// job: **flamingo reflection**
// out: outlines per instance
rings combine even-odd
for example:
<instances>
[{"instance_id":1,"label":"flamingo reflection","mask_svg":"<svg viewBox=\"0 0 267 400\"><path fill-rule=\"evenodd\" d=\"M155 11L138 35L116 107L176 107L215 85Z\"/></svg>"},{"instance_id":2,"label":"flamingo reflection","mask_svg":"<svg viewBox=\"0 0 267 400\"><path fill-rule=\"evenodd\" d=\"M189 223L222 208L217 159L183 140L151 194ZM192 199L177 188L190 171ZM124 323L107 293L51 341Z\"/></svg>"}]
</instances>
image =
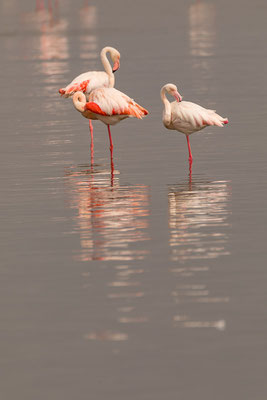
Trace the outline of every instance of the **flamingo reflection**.
<instances>
[{"instance_id":1,"label":"flamingo reflection","mask_svg":"<svg viewBox=\"0 0 267 400\"><path fill-rule=\"evenodd\" d=\"M69 46L66 32L68 27L68 23L66 19L59 16L59 1L36 1L36 11L22 15L24 24L31 29L35 29L41 33L33 37L33 42L25 43L25 46L30 46L23 49L24 57L32 59L37 59L41 60L41 64L36 64L36 66L44 76L46 80L46 83L54 84L58 83L59 76L66 72L68 68L67 60L69 59ZM47 92L45 95L51 95L54 89L49 85L45 85L43 90Z\"/></svg>"},{"instance_id":2,"label":"flamingo reflection","mask_svg":"<svg viewBox=\"0 0 267 400\"><path fill-rule=\"evenodd\" d=\"M205 283L205 276L209 273L210 267L208 261L230 254L227 249L228 237L228 218L229 212L228 205L230 198L230 183L226 181L207 181L193 178L189 173L189 180L184 183L170 186L168 195L169 203L169 219L171 258L175 263L180 262L171 271L175 286L171 294L175 303L179 304L179 314L173 317L174 325L186 328L214 328L223 331L226 327L225 319L221 319L220 312L217 319L206 321L205 310L203 315L203 306L208 303L218 304L229 302L229 296L215 296ZM196 303L195 307L189 306L189 312L187 312L187 304Z\"/></svg>"},{"instance_id":3,"label":"flamingo reflection","mask_svg":"<svg viewBox=\"0 0 267 400\"><path fill-rule=\"evenodd\" d=\"M175 261L185 261L191 259L203 259L216 258L222 255L228 254L225 245L228 241L228 237L224 227L228 226L227 220L229 212L227 207L229 199L230 191L229 183L226 181L216 181L210 182L194 179L190 174L188 182L176 185L170 187L168 196L169 202L169 210L170 246L172 250L172 259ZM209 231L212 227L212 232Z\"/></svg>"},{"instance_id":4,"label":"flamingo reflection","mask_svg":"<svg viewBox=\"0 0 267 400\"><path fill-rule=\"evenodd\" d=\"M215 9L215 4L200 0L189 6L190 38L191 54L192 55L204 57L211 56L213 53L214 44L215 40L215 18L216 14Z\"/></svg>"},{"instance_id":5,"label":"flamingo reflection","mask_svg":"<svg viewBox=\"0 0 267 400\"><path fill-rule=\"evenodd\" d=\"M146 255L148 251L134 248L135 244L149 239L148 232L149 196L148 191L148 187L144 185L128 186L120 185L119 178L119 171L114 169L112 158L111 160L111 171L108 169L104 169L97 165L92 165L87 168L71 168L66 174L67 187L70 193L71 199L71 208L76 209L78 213L75 219L76 231L79 232L81 249L76 258L81 261L98 260L132 260L143 259Z\"/></svg>"},{"instance_id":6,"label":"flamingo reflection","mask_svg":"<svg viewBox=\"0 0 267 400\"><path fill-rule=\"evenodd\" d=\"M90 28L91 29L96 27L97 23L97 9L95 5L89 5L89 1L87 0L85 1L84 1L82 6L79 11L81 27L86 29Z\"/></svg>"},{"instance_id":7,"label":"flamingo reflection","mask_svg":"<svg viewBox=\"0 0 267 400\"><path fill-rule=\"evenodd\" d=\"M200 0L198 0L189 6L188 13L189 27L190 53L192 57L192 62L193 68L198 69L197 84L198 88L202 84L201 90L205 92L208 88L206 84L205 78L209 79L210 75L210 69L211 57L214 53L216 36L216 32L215 28L216 24L216 6L214 3Z\"/></svg>"}]
</instances>

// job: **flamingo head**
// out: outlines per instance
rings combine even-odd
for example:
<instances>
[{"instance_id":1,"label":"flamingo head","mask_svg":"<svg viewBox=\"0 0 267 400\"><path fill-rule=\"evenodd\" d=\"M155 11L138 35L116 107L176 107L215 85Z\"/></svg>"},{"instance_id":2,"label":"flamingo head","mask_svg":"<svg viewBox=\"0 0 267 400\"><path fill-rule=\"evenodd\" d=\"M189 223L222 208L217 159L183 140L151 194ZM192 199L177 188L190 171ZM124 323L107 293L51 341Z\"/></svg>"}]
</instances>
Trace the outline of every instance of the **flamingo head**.
<instances>
[{"instance_id":1,"label":"flamingo head","mask_svg":"<svg viewBox=\"0 0 267 400\"><path fill-rule=\"evenodd\" d=\"M75 108L82 113L82 112L86 111L86 98L84 94L80 90L73 95L73 96L72 100Z\"/></svg>"},{"instance_id":2,"label":"flamingo head","mask_svg":"<svg viewBox=\"0 0 267 400\"><path fill-rule=\"evenodd\" d=\"M119 69L120 65L120 55L119 51L114 48L111 48L110 50L110 54L113 64L114 62L113 66L113 70L112 68L113 73L117 71Z\"/></svg>"},{"instance_id":3,"label":"flamingo head","mask_svg":"<svg viewBox=\"0 0 267 400\"><path fill-rule=\"evenodd\" d=\"M176 85L170 83L165 85L165 90L177 100L177 102L181 102L182 101L182 97L179 93L177 89Z\"/></svg>"}]
</instances>

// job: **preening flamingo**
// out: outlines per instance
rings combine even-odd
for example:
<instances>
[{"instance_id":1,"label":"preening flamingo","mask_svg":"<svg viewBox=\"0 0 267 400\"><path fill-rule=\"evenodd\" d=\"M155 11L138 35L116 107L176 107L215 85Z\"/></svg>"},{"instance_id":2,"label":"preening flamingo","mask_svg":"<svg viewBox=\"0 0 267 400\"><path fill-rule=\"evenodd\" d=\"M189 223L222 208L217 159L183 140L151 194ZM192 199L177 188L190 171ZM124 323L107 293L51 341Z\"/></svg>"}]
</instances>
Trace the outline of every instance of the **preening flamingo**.
<instances>
[{"instance_id":1,"label":"preening flamingo","mask_svg":"<svg viewBox=\"0 0 267 400\"><path fill-rule=\"evenodd\" d=\"M100 88L92 91L89 95L89 100L87 103L85 95L81 92L74 93L73 102L74 106L85 118L102 120L108 127L110 145L111 159L113 156L113 144L110 129L110 125L114 125L126 118L133 117L140 119L149 113L148 111L138 104L132 99L122 92L114 88Z\"/></svg>"},{"instance_id":2,"label":"preening flamingo","mask_svg":"<svg viewBox=\"0 0 267 400\"><path fill-rule=\"evenodd\" d=\"M76 77L64 88L59 89L59 93L64 97L72 97L74 93L78 92L83 92L88 100L90 92L95 89L103 87L114 87L115 81L114 72L118 70L120 66L120 55L119 51L112 47L106 47L101 50L100 56L105 71L91 71L83 73ZM93 142L93 126L90 120L89 124L91 136L91 145ZM114 64L112 69L109 61L107 57L107 53L109 53L112 61ZM91 117L86 117L88 118L91 120Z\"/></svg>"},{"instance_id":3,"label":"preening flamingo","mask_svg":"<svg viewBox=\"0 0 267 400\"><path fill-rule=\"evenodd\" d=\"M217 114L215 110L206 109L197 104L191 102L183 101L181 96L177 90L177 87L173 84L170 83L165 85L161 89L161 98L164 105L163 116L163 124L167 129L176 130L185 134L187 139L189 155L189 162L191 166L193 160L191 150L189 139L189 135L200 130L201 130L207 126L213 126L213 125L221 127L228 123L228 119ZM166 92L173 96L177 100L170 103L166 96Z\"/></svg>"}]
</instances>

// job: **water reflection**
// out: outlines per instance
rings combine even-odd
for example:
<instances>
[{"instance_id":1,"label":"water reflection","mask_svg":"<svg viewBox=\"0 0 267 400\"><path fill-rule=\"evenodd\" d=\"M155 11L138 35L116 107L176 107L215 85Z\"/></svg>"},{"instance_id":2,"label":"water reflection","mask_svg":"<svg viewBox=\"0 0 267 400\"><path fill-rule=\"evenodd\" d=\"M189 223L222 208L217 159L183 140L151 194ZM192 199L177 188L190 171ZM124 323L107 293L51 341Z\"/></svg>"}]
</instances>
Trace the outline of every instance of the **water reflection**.
<instances>
[{"instance_id":1,"label":"water reflection","mask_svg":"<svg viewBox=\"0 0 267 400\"><path fill-rule=\"evenodd\" d=\"M145 324L149 321L147 311L144 306L144 300L145 296L143 280L145 271L135 261L128 264L123 264L117 265L113 268L108 267L108 274L105 274L105 277L109 277L105 283L106 288L104 290L106 299L102 299L101 302L106 304L109 310L108 315L114 315L115 317L109 327L107 327L89 332L83 337L86 339L103 341L124 341L129 339L129 331L133 325L138 326ZM84 286L84 289L90 288L90 293L93 288L99 288L100 280L96 277L100 267L92 268L91 266L90 273L86 272L81 275L87 280L88 284ZM103 289L100 289L101 293L103 293ZM101 283L104 281L101 278ZM93 293L94 300L95 302L95 297Z\"/></svg>"},{"instance_id":2,"label":"water reflection","mask_svg":"<svg viewBox=\"0 0 267 400\"><path fill-rule=\"evenodd\" d=\"M231 191L229 181L208 181L189 177L188 182L170 186L168 195L169 203L169 218L171 258L177 265L172 268L171 272L175 286L171 293L174 303L179 305L179 313L173 316L174 325L186 328L214 328L220 330L224 330L226 326L225 320L220 318L212 320L201 319L201 315L206 312L203 308L205 304L220 304L229 302L229 296L219 296L213 293L205 282L205 278L210 271L210 260L231 254L227 251L229 219L230 212L228 207ZM183 303L185 310L189 304L190 313L181 313ZM192 310L191 304L196 304Z\"/></svg>"},{"instance_id":3,"label":"water reflection","mask_svg":"<svg viewBox=\"0 0 267 400\"><path fill-rule=\"evenodd\" d=\"M95 5L89 5L89 1L84 1L82 6L79 11L80 21L81 27L85 29L91 28L90 29L96 28L97 24L97 9Z\"/></svg>"},{"instance_id":4,"label":"water reflection","mask_svg":"<svg viewBox=\"0 0 267 400\"><path fill-rule=\"evenodd\" d=\"M225 181L218 181L208 182L194 179L182 184L171 186L168 193L169 205L170 244L172 251L172 260L177 261L183 261L197 259L207 259L219 257L219 256L229 254L225 247L228 237L223 228L228 225L227 219L229 214L227 205L229 200L230 190L229 182Z\"/></svg>"},{"instance_id":5,"label":"water reflection","mask_svg":"<svg viewBox=\"0 0 267 400\"><path fill-rule=\"evenodd\" d=\"M191 55L196 56L205 57L213 55L215 39L215 17L216 15L215 4L210 2L200 0L189 6L189 23L190 29L189 33L190 39L190 49Z\"/></svg>"},{"instance_id":6,"label":"water reflection","mask_svg":"<svg viewBox=\"0 0 267 400\"><path fill-rule=\"evenodd\" d=\"M198 69L198 74L197 78L198 86L203 84L202 90L206 90L205 79L210 77L210 58L214 53L216 34L215 28L216 8L215 3L199 0L190 5L188 13L189 25L190 53L192 57L192 64L193 68Z\"/></svg>"},{"instance_id":7,"label":"water reflection","mask_svg":"<svg viewBox=\"0 0 267 400\"><path fill-rule=\"evenodd\" d=\"M142 259L147 255L147 250L139 249L137 243L149 240L148 229L149 199L148 187L144 185L126 186L119 185L119 170L104 169L100 166L96 165L94 166L88 166L76 167L69 169L66 173L66 183L71 196L71 207L78 210L78 214L75 218L76 222L75 230L79 232L81 249L77 257L80 261L97 260L131 260Z\"/></svg>"},{"instance_id":8,"label":"water reflection","mask_svg":"<svg viewBox=\"0 0 267 400\"><path fill-rule=\"evenodd\" d=\"M97 42L97 38L95 34L91 31L96 28L98 19L97 18L97 7L94 5L89 5L89 1L85 1L79 11L79 20L80 26L82 30L82 33L79 38L80 44L80 56L79 54L81 60L91 60L89 61L95 60L99 57L98 50ZM82 70L85 69L85 70L94 69L94 65L88 65L88 61L84 64L84 68L82 65Z\"/></svg>"},{"instance_id":9,"label":"water reflection","mask_svg":"<svg viewBox=\"0 0 267 400\"><path fill-rule=\"evenodd\" d=\"M73 19L78 19L81 33L77 37L78 43L73 42L73 36L71 42L69 39L69 28L72 21L70 21L60 16L59 1L48 1L48 3L40 1L36 3L36 9L30 13L23 13L22 20L25 29L33 29L40 32L40 36L33 36L31 43L26 43L23 52L24 58L41 60L41 63L36 65L37 73L44 75L46 83L54 84L51 86L47 86L43 89L54 94L59 85L59 81L69 69L70 50L74 58L86 61L86 65L81 62L77 74L82 71L92 69L93 65L88 64L88 60L93 61L98 57L97 39L92 30L97 26L97 10L96 6L89 6L88 2L84 2L80 9L76 7L74 11ZM69 49L71 44L73 44L73 48Z\"/></svg>"},{"instance_id":10,"label":"water reflection","mask_svg":"<svg viewBox=\"0 0 267 400\"><path fill-rule=\"evenodd\" d=\"M123 341L128 340L128 335L125 333L119 332L115 332L107 330L107 331L92 332L84 335L84 339L89 340L108 341L112 341L116 342L119 341Z\"/></svg>"},{"instance_id":11,"label":"water reflection","mask_svg":"<svg viewBox=\"0 0 267 400\"><path fill-rule=\"evenodd\" d=\"M67 31L69 25L68 21L60 16L59 11L59 1L48 1L47 3L43 1L36 2L36 10L26 14L22 14L22 21L24 25L24 29L28 29L35 30L41 34L38 35L30 36L30 40L25 42L23 50L23 57L26 59L40 60L41 62L35 64L36 71L36 75L42 75L46 84L43 88L44 99L48 96L53 96L58 85L58 81L60 76L68 71L69 45Z\"/></svg>"}]
</instances>

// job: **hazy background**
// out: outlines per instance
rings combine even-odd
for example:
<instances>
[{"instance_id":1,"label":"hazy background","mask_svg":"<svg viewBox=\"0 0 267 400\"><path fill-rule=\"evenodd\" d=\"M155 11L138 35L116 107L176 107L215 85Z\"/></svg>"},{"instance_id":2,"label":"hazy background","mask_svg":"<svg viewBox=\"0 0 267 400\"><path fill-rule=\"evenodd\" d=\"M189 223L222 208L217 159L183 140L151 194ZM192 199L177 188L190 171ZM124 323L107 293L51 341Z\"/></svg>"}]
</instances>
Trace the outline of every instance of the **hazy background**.
<instances>
[{"instance_id":1,"label":"hazy background","mask_svg":"<svg viewBox=\"0 0 267 400\"><path fill-rule=\"evenodd\" d=\"M265 400L267 395L266 372L266 302L267 298L266 249L266 159L267 151L266 121L267 1L196 1L120 0L78 1L62 0L36 3L32 0L0 0L1 104L1 200L0 339L1 399L128 400L215 400ZM131 119L112 127L115 171L111 175L107 129L101 122L94 122L95 141L94 164L91 163L88 123L73 107L71 100L59 97L58 90L82 72L102 68L98 53L106 45L115 46L121 53L121 68L116 74L116 86L149 110L149 116L142 121ZM191 143L194 158L192 176L188 174L187 147L184 135L166 130L161 121L163 107L159 94L161 85L174 82L185 99L216 110L231 121L224 129L212 127L192 136Z\"/></svg>"}]
</instances>

